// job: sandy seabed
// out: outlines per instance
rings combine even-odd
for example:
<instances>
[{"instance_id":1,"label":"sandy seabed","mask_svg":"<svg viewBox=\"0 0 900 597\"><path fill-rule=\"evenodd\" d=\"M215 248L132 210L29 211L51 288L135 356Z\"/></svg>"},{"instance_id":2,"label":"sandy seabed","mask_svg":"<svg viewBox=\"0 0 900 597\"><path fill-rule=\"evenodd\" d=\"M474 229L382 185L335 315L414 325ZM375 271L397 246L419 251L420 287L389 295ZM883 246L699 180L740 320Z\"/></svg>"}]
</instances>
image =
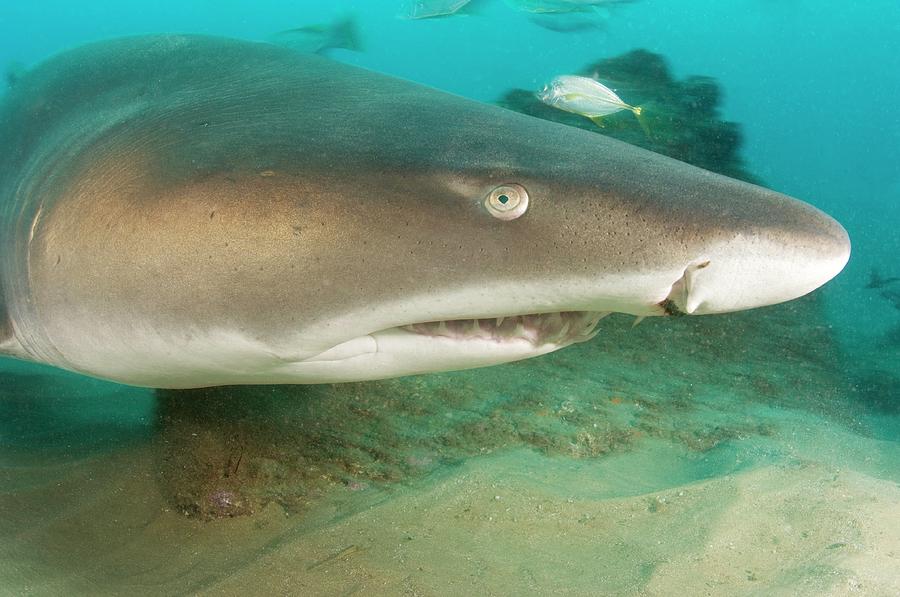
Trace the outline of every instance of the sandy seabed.
<instances>
[{"instance_id":1,"label":"sandy seabed","mask_svg":"<svg viewBox=\"0 0 900 597\"><path fill-rule=\"evenodd\" d=\"M272 389L270 398L241 411L230 398L188 395L186 412L173 399L9 361L2 362L5 385L0 390L0 594L7 595L726 595L900 595L900 451L893 377L879 377L877 397L855 395L838 374L841 356L830 346L822 359L811 353L810 329L799 330L803 341L790 341L796 313L786 311L762 325L767 341L750 339L759 319L732 319L727 338L705 323L671 322L634 332L627 321L615 322L597 342L508 367L363 385ZM200 509L209 498L246 500L244 509ZM311 433L317 441L296 445Z\"/></svg>"},{"instance_id":2,"label":"sandy seabed","mask_svg":"<svg viewBox=\"0 0 900 597\"><path fill-rule=\"evenodd\" d=\"M4 492L0 578L0 592L11 595L116 594L182 594L237 595L260 594L384 595L543 594L574 595L900 595L900 490L895 483L850 470L832 460L807 460L800 449L791 462L750 468L739 473L626 497L594 497L628 483L631 468L641 456L596 472L585 462L561 462L525 449L476 459L405 486L334 493L302 515L289 515L275 503L253 516L202 522L170 509L159 492L146 450L138 448L54 468L21 466L15 472L20 486ZM657 446L645 455L652 461Z\"/></svg>"}]
</instances>

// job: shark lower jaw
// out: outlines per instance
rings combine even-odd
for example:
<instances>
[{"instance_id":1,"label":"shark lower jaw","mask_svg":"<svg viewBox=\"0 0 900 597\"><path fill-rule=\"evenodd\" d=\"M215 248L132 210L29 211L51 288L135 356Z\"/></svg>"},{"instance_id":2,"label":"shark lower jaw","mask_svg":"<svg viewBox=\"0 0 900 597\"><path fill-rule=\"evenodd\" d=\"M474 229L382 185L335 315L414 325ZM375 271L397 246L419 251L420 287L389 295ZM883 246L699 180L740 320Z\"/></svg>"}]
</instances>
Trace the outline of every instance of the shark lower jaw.
<instances>
[{"instance_id":1,"label":"shark lower jaw","mask_svg":"<svg viewBox=\"0 0 900 597\"><path fill-rule=\"evenodd\" d=\"M595 329L601 319L607 316L610 312L592 311L562 311L557 312L482 318L444 320L402 325L399 329L415 334L428 337L444 338L463 342L470 341L486 341L500 344L526 341L536 348L548 344L555 344L561 346L589 340L596 335Z\"/></svg>"}]
</instances>

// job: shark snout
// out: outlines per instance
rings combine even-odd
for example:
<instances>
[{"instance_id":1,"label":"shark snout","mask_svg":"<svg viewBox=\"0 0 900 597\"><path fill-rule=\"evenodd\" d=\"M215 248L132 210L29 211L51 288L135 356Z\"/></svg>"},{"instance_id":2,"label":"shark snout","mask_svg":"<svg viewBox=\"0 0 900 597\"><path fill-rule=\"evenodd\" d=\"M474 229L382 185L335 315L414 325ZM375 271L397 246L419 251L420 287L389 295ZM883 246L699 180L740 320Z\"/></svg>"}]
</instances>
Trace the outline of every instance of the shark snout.
<instances>
[{"instance_id":1,"label":"shark snout","mask_svg":"<svg viewBox=\"0 0 900 597\"><path fill-rule=\"evenodd\" d=\"M722 313L776 304L803 296L825 284L841 271L849 259L851 248L847 232L838 222L822 212L804 203L791 199L785 209L773 211L768 219L771 224L737 230L711 246L685 267L684 274L673 286L670 303L679 311L690 314Z\"/></svg>"}]
</instances>

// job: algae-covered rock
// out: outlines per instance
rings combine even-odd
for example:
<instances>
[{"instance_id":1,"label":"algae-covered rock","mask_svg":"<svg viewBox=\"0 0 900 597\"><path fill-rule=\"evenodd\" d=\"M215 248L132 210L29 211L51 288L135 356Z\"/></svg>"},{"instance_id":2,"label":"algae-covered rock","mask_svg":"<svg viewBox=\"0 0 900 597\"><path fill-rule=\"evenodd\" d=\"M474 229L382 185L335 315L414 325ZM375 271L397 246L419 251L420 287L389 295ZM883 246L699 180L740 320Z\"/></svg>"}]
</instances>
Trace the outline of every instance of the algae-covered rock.
<instances>
[{"instance_id":1,"label":"algae-covered rock","mask_svg":"<svg viewBox=\"0 0 900 597\"><path fill-rule=\"evenodd\" d=\"M746 170L740 156L742 136L739 124L722 120L720 113L721 91L715 79L695 75L679 81L671 75L663 57L645 50L636 50L616 57L604 59L574 74L596 78L614 90L628 103L643 108L642 116L649 130L648 136L633 114L627 110L605 117L602 129L587 118L553 108L541 102L533 90L513 89L497 102L503 107L544 119L601 133L721 174L755 183L756 178Z\"/></svg>"}]
</instances>

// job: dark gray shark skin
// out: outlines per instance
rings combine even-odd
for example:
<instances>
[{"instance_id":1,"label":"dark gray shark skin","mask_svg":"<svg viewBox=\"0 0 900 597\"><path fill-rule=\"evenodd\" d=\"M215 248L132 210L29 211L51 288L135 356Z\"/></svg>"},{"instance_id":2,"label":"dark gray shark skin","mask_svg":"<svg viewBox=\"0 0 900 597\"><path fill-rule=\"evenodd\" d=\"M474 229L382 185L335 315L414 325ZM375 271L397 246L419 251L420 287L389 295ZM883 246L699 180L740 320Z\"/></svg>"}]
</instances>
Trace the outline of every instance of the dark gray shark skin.
<instances>
[{"instance_id":1,"label":"dark gray shark skin","mask_svg":"<svg viewBox=\"0 0 900 597\"><path fill-rule=\"evenodd\" d=\"M588 338L598 318L611 311L645 315L727 312L780 302L808 293L837 274L849 258L849 241L843 227L810 205L582 130L547 122L380 74L266 44L199 36L163 35L103 41L63 53L23 76L0 108L0 352L130 384L158 387L193 387L239 383L313 383L370 379L494 364L542 354ZM499 220L486 209L485 198L498 186L511 184L527 189L529 209L518 219Z\"/></svg>"}]
</instances>

